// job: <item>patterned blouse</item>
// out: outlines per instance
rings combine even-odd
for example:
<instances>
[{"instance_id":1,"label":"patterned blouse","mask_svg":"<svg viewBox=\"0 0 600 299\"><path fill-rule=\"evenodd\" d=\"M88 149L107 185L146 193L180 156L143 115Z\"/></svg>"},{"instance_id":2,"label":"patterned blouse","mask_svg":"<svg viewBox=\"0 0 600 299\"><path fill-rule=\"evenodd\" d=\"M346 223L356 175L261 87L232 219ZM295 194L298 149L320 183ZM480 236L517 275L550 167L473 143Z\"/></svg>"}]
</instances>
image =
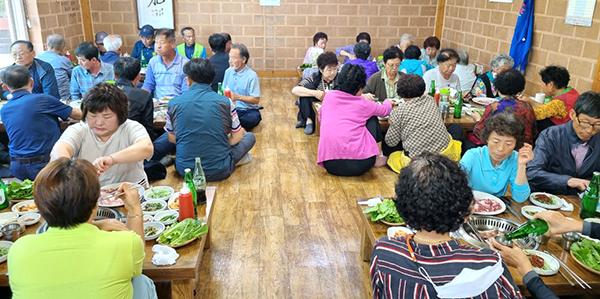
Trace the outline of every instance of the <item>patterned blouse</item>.
<instances>
[{"instance_id":1,"label":"patterned blouse","mask_svg":"<svg viewBox=\"0 0 600 299\"><path fill-rule=\"evenodd\" d=\"M485 120L490 117L499 113L507 112L510 113L515 113L516 116L522 120L525 126L525 142L526 142L532 145L534 140L537 135L537 127L535 114L530 105L519 101L514 98L505 97L498 102L491 104L487 106L480 121L475 124L474 133L479 139L479 135L484 126ZM480 140L484 142L486 140Z\"/></svg>"},{"instance_id":2,"label":"patterned blouse","mask_svg":"<svg viewBox=\"0 0 600 299\"><path fill-rule=\"evenodd\" d=\"M565 104L562 100L554 99L549 102L539 107L534 109L536 120L542 120L547 118L551 118L553 117L562 119L567 116L567 109Z\"/></svg>"}]
</instances>

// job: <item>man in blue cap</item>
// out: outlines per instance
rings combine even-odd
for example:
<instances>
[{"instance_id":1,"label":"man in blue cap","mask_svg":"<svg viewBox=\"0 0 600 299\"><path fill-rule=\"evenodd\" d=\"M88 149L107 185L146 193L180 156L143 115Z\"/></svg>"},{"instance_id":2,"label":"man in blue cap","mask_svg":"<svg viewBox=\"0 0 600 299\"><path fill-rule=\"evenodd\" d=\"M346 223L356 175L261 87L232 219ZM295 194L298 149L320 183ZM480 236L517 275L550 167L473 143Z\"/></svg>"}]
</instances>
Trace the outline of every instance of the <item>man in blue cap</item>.
<instances>
[{"instance_id":1,"label":"man in blue cap","mask_svg":"<svg viewBox=\"0 0 600 299\"><path fill-rule=\"evenodd\" d=\"M138 59L141 63L142 67L146 67L146 65L149 61L155 54L154 44L155 38L154 33L154 29L151 25L147 24L142 27L139 35L141 38L141 40L136 42L132 51L131 56Z\"/></svg>"}]
</instances>

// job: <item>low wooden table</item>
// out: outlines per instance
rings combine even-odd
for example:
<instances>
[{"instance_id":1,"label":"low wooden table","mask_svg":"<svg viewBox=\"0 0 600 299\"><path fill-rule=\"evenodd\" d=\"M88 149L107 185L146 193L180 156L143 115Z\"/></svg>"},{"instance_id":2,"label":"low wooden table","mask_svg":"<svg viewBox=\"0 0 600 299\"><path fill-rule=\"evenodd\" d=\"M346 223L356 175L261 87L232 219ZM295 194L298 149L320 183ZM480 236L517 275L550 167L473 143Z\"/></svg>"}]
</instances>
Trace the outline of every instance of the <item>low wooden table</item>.
<instances>
[{"instance_id":1,"label":"low wooden table","mask_svg":"<svg viewBox=\"0 0 600 299\"><path fill-rule=\"evenodd\" d=\"M195 288L198 284L200 278L199 275L203 252L203 249L210 249L211 241L212 213L216 197L216 186L207 186L206 192L207 200L206 204L199 206L198 217L205 217L209 228L208 233L199 240L195 241L188 245L176 249L179 256L175 265L169 266L155 266L151 261L154 254L152 247L156 244L156 241L145 241L145 256L142 273L155 281L170 281L171 285L171 298L176 299L185 299L194 298ZM7 276L7 262L0 264L0 286L9 286L9 276ZM35 234L38 227L44 219L34 225L27 227L25 234ZM11 207L1 211L2 212L10 211Z\"/></svg>"},{"instance_id":2,"label":"low wooden table","mask_svg":"<svg viewBox=\"0 0 600 299\"><path fill-rule=\"evenodd\" d=\"M541 276L546 285L551 289L559 296L569 296L582 295L588 298L597 298L600 293L600 276L592 273L586 270L575 262L568 252L562 249L561 244L556 243L551 240L545 245L540 245L539 250L546 250L553 254L563 262L593 288L583 290L576 282L574 288L558 273L551 276ZM370 262L372 249L375 241L387 235L388 226L380 222L372 222L369 215L364 214L363 211L370 207L363 205L357 205L357 211L362 215L360 224L362 237L361 238L361 253L364 262ZM580 220L579 213L580 210L579 205L580 199L575 196L561 196L574 205L575 208L573 212L562 212L565 216ZM529 292L522 281L522 276L513 268L509 268L511 273L521 292L524 296L531 296ZM515 221L520 224L528 220L523 217L521 222L507 210L505 212L497 216ZM533 204L528 200L521 204L513 201L511 207L520 214L521 206ZM571 279L570 275L563 270L569 279Z\"/></svg>"}]
</instances>

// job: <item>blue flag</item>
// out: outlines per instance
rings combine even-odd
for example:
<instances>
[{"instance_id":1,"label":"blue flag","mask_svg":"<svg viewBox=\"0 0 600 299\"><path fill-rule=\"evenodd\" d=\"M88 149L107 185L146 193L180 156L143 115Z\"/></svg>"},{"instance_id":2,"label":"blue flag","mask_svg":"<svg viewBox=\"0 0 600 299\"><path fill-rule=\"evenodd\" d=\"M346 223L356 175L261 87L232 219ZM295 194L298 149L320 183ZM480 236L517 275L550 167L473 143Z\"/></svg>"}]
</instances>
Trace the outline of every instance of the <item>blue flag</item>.
<instances>
[{"instance_id":1,"label":"blue flag","mask_svg":"<svg viewBox=\"0 0 600 299\"><path fill-rule=\"evenodd\" d=\"M528 56L532 41L534 8L534 0L523 0L523 2L519 12L512 41L509 55L514 59L515 63L514 68L524 73L528 60Z\"/></svg>"}]
</instances>

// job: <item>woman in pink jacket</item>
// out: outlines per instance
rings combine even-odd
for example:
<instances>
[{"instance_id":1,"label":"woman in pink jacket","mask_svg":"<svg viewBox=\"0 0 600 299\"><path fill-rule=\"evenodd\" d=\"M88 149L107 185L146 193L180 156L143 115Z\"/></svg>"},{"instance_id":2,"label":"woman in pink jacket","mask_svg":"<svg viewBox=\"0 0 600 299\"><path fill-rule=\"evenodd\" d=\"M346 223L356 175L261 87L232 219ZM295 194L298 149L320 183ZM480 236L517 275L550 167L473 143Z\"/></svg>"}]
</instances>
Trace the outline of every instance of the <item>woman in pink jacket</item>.
<instances>
[{"instance_id":1,"label":"woman in pink jacket","mask_svg":"<svg viewBox=\"0 0 600 299\"><path fill-rule=\"evenodd\" d=\"M343 67L336 80L335 89L326 94L319 112L319 119L321 123L318 153L318 164L323 167L331 174L343 176L356 176L361 175L376 165L385 165L385 157L379 157L380 152L377 143L383 140L377 116L382 117L387 116L393 107L390 102L386 100L381 104L375 103L360 96L365 85L366 74L362 66L348 64Z\"/></svg>"}]
</instances>

